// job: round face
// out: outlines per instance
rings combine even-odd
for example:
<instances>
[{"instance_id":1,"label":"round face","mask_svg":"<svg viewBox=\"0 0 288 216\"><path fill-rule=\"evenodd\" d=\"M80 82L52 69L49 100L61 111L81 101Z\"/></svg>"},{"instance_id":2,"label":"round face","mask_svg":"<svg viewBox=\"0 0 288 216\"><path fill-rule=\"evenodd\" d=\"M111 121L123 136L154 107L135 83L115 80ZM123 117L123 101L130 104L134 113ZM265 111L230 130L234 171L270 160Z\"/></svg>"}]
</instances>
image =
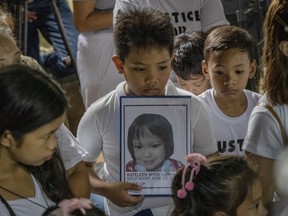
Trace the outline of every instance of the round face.
<instances>
[{"instance_id":1,"label":"round face","mask_svg":"<svg viewBox=\"0 0 288 216\"><path fill-rule=\"evenodd\" d=\"M171 69L171 57L167 49L161 49L161 50L153 48L149 49L141 49L131 48L129 55L126 57L124 65L121 61L121 68L117 67L120 72L124 74L127 84L125 90L127 95L148 96L156 96L165 94L165 87L168 81L170 75Z\"/></svg>"},{"instance_id":2,"label":"round face","mask_svg":"<svg viewBox=\"0 0 288 216\"><path fill-rule=\"evenodd\" d=\"M202 93L211 87L210 86L209 80L208 80L202 75L198 75L200 76L191 76L191 79L187 80L181 79L181 78L177 76L178 84L179 82L179 87L192 93L196 95L198 95Z\"/></svg>"},{"instance_id":3,"label":"round face","mask_svg":"<svg viewBox=\"0 0 288 216\"><path fill-rule=\"evenodd\" d=\"M215 98L221 100L221 99L226 101L237 100L243 96L243 90L246 86L249 78L253 78L255 74L256 70L256 64L255 60L251 62L248 53L244 52L237 48L232 48L224 51L214 52L211 55L208 60L209 61L202 64L202 69L204 74L206 78L210 80L210 84L214 89L215 94Z\"/></svg>"},{"instance_id":4,"label":"round face","mask_svg":"<svg viewBox=\"0 0 288 216\"><path fill-rule=\"evenodd\" d=\"M21 53L13 39L7 36L0 35L0 48L1 46L0 53L0 68L2 68L12 64L18 63L20 60Z\"/></svg>"},{"instance_id":5,"label":"round face","mask_svg":"<svg viewBox=\"0 0 288 216\"><path fill-rule=\"evenodd\" d=\"M46 161L51 159L54 153L55 149L57 145L57 141L55 135L56 130L60 127L64 120L64 113L63 115L40 127L35 130L24 135L23 139L21 144L14 142L10 145L9 149L11 157L16 161L28 165L34 166L38 166L42 164Z\"/></svg>"},{"instance_id":6,"label":"round face","mask_svg":"<svg viewBox=\"0 0 288 216\"><path fill-rule=\"evenodd\" d=\"M256 180L253 185L251 191L251 192L245 199L242 203L237 209L236 212L236 216L265 216L267 215L267 211L262 202L262 198L263 190L260 180Z\"/></svg>"},{"instance_id":7,"label":"round face","mask_svg":"<svg viewBox=\"0 0 288 216\"><path fill-rule=\"evenodd\" d=\"M163 163L165 159L166 152L165 149L165 145L162 139L159 137L153 134L149 131L145 129L142 136L140 136L139 140L134 138L133 142L133 146L134 154L136 161L136 163L145 167L147 171L160 171Z\"/></svg>"}]
</instances>

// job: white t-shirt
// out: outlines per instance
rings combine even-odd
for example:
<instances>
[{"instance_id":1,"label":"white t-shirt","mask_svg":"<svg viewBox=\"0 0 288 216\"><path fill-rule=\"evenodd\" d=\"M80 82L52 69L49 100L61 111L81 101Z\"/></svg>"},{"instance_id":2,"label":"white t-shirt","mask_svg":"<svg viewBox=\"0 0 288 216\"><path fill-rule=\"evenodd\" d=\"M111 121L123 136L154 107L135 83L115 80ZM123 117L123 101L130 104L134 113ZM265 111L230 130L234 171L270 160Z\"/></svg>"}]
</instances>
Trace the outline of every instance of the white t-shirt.
<instances>
[{"instance_id":1,"label":"white t-shirt","mask_svg":"<svg viewBox=\"0 0 288 216\"><path fill-rule=\"evenodd\" d=\"M267 108L260 106L256 106L253 110L249 120L248 129L246 137L244 141L244 150L254 154L260 156L274 160L279 160L279 156L283 151L285 147L283 141L281 132L280 127L277 121L272 114ZM264 102L272 106L273 108L278 115L285 129L286 135L288 134L288 123L287 119L288 113L288 105L277 105L273 106L268 102L267 96L265 93L262 98L258 102Z\"/></svg>"},{"instance_id":2,"label":"white t-shirt","mask_svg":"<svg viewBox=\"0 0 288 216\"><path fill-rule=\"evenodd\" d=\"M33 202L31 202L26 199L19 199L10 201L6 201L10 206L16 215L17 216L35 216L39 216L43 214L47 208L55 205L55 203L50 200L45 194L40 187L36 179L31 175L34 184L35 190L35 197L33 197L27 198ZM8 215L10 216L7 212L6 206L1 202L0 203L0 216L4 216ZM38 204L31 203L34 202Z\"/></svg>"},{"instance_id":3,"label":"white t-shirt","mask_svg":"<svg viewBox=\"0 0 288 216\"><path fill-rule=\"evenodd\" d=\"M206 32L211 28L216 26L225 25L229 24L225 17L224 10L222 4L220 0L116 0L116 1L113 13L115 24L115 19L118 11L126 11L131 8L151 7L154 8L159 9L169 14L175 29L175 35L177 35L186 32L187 30L194 31L202 31Z\"/></svg>"},{"instance_id":4,"label":"white t-shirt","mask_svg":"<svg viewBox=\"0 0 288 216\"><path fill-rule=\"evenodd\" d=\"M79 124L77 138L79 141L89 153L84 160L90 162L95 162L97 159L101 151L103 151L104 160L105 160L108 172L107 181L112 182L116 182L120 180L120 100L120 96L125 96L124 86L126 82L123 82L118 85L116 89L92 104L85 113ZM217 152L217 147L211 143L215 143L215 141L210 120L206 111L202 104L197 97L186 91L176 88L170 80L166 87L165 95L191 95L192 98L191 103L191 151L201 153L204 155L208 155ZM115 205L107 199L106 213L109 215L124 215L131 216L143 209L159 207L167 205L171 205L173 201L171 197L146 197L143 203L140 203L138 206L121 208Z\"/></svg>"},{"instance_id":5,"label":"white t-shirt","mask_svg":"<svg viewBox=\"0 0 288 216\"><path fill-rule=\"evenodd\" d=\"M59 151L64 164L65 170L67 170L71 168L81 161L83 160L83 158L87 155L87 151L82 147L73 135L66 127L63 123L58 130L56 132L56 136L58 144L57 147Z\"/></svg>"},{"instance_id":6,"label":"white t-shirt","mask_svg":"<svg viewBox=\"0 0 288 216\"><path fill-rule=\"evenodd\" d=\"M0 216L11 216L9 213L9 212L5 205L0 201Z\"/></svg>"},{"instance_id":7,"label":"white t-shirt","mask_svg":"<svg viewBox=\"0 0 288 216\"><path fill-rule=\"evenodd\" d=\"M81 89L81 95L86 109L94 102L98 99L107 94L111 91L115 89L118 84L124 80L123 76L118 73L116 69L112 60L112 56L115 54L114 47L112 32L112 27L95 31L81 33L78 37L77 62L77 68ZM115 0L97 0L95 10L99 12L102 11L112 11L114 7Z\"/></svg>"},{"instance_id":8,"label":"white t-shirt","mask_svg":"<svg viewBox=\"0 0 288 216\"><path fill-rule=\"evenodd\" d=\"M56 136L58 144L57 147L60 153L66 170L71 168L81 161L84 156L87 155L87 151L81 146L69 130L68 130L63 123L56 132ZM19 199L12 201L8 201L8 203L15 212L17 216L37 215L41 216L40 215L46 210L41 207L34 204L24 199ZM42 193L38 183L34 177L32 176L33 181L35 186L35 198L28 198L30 199L46 207L47 207L47 202L52 207L53 202L47 198L43 191ZM9 215L5 206L1 201L0 203L0 216L4 216ZM3 213L7 212L7 214Z\"/></svg>"},{"instance_id":9,"label":"white t-shirt","mask_svg":"<svg viewBox=\"0 0 288 216\"><path fill-rule=\"evenodd\" d=\"M216 141L215 145L217 146L220 153L232 155L244 155L243 142L246 135L249 117L253 109L259 100L261 96L260 94L244 89L244 93L246 97L248 104L246 111L241 115L237 117L230 117L224 114L219 108L215 100L214 95L214 89L209 89L198 96L203 103L208 112L213 125L215 137L216 137Z\"/></svg>"}]
</instances>

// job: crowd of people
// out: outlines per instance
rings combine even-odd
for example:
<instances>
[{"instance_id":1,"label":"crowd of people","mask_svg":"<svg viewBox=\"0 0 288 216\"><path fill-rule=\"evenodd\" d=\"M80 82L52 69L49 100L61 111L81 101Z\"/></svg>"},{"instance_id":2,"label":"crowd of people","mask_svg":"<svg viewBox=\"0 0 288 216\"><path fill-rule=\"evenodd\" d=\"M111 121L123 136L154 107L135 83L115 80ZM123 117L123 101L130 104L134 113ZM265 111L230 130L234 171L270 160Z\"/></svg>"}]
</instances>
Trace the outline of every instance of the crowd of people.
<instances>
[{"instance_id":1,"label":"crowd of people","mask_svg":"<svg viewBox=\"0 0 288 216\"><path fill-rule=\"evenodd\" d=\"M73 13L65 0L56 0L72 49L72 54L63 45L63 39L48 1L28 0L28 52L24 54L18 46L15 27L17 21L4 3L0 11L0 216L97 215L118 216L201 216L283 216L287 214L288 188L285 184L288 175L285 169L288 156L288 74L288 0L272 0L267 10L263 24L263 42L261 60L258 66L256 41L248 30L230 23L226 19L223 6L220 0L167 0L72 0ZM77 132L72 133L67 122L69 100L61 85L61 80L75 74L79 77L81 97L86 108L77 127ZM186 118L181 119L187 130L174 130L179 126L165 115L165 106L157 103L158 98L188 98L185 108ZM121 127L129 122L123 122L122 98L138 99L151 98L152 104L137 103L145 112L137 116L133 113L125 134ZM153 192L153 188L148 190L152 194L145 194L143 181L123 181L124 173L135 178L158 181L157 188L165 187L165 196ZM54 52L43 55L39 49L38 30L54 47ZM247 82L255 77L258 71L260 79L257 91L247 89ZM178 155L177 148L186 148L186 155ZM161 109L154 113L152 106L156 103ZM101 154L105 161L99 165L97 161ZM181 136L186 137L187 143L182 143ZM75 65L71 63L71 58L77 60ZM129 104L125 114L129 117ZM127 161L122 157L129 154ZM170 106L178 107L171 102Z\"/></svg>"}]
</instances>

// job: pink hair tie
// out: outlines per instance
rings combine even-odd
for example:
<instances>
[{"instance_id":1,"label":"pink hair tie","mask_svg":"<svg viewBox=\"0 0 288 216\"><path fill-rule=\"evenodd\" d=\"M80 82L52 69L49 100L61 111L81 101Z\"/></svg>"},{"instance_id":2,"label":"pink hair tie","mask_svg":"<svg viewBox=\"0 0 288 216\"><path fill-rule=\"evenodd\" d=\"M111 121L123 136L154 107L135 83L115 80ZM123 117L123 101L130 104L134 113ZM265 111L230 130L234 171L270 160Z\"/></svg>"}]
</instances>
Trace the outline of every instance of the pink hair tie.
<instances>
[{"instance_id":1,"label":"pink hair tie","mask_svg":"<svg viewBox=\"0 0 288 216\"><path fill-rule=\"evenodd\" d=\"M185 159L188 163L189 164L185 166L182 173L181 185L182 185L180 189L177 192L177 197L181 199L182 199L186 198L187 194L187 191L190 191L194 189L193 177L197 175L199 173L201 165L202 164L206 161L206 157L200 154L196 153L193 153L186 156ZM185 178L187 169L190 165L191 169L191 171L189 180L188 180L185 185Z\"/></svg>"}]
</instances>

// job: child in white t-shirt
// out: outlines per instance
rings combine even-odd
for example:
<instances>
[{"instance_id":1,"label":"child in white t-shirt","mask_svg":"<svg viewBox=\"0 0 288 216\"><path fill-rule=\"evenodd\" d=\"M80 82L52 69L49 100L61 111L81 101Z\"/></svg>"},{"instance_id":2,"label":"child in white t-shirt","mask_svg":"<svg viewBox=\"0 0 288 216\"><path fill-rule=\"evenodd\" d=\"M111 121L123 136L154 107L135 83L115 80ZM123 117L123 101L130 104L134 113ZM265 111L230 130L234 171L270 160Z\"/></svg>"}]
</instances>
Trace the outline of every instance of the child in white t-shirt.
<instances>
[{"instance_id":1,"label":"child in white t-shirt","mask_svg":"<svg viewBox=\"0 0 288 216\"><path fill-rule=\"evenodd\" d=\"M116 89L95 102L89 107L79 123L77 138L89 153L84 160L89 169L91 186L93 191L101 195L105 196L106 208L106 214L111 215L120 215L131 216L145 209L153 209L161 207L165 208L159 215L167 215L167 211L171 209L172 197L155 197L131 196L128 191L132 190L137 191L141 190L140 186L126 182L120 182L120 118L120 96L133 96L131 97L144 96L150 97L157 96L180 95L191 96L191 135L189 138L191 141L191 151L201 153L207 156L216 153L217 149L214 143L214 136L212 130L212 126L207 112L198 98L189 92L175 87L169 79L173 54L174 28L168 15L155 9L149 8L143 8L141 9L135 9L119 15L114 26L114 41L117 54L112 59L119 73L124 76L126 81L119 84ZM94 170L95 163L101 151L103 152L104 160L107 166L107 174L106 181L100 180L97 174ZM153 211L154 215L157 216L157 214ZM205 130L205 136L202 135Z\"/></svg>"},{"instance_id":2,"label":"child in white t-shirt","mask_svg":"<svg viewBox=\"0 0 288 216\"><path fill-rule=\"evenodd\" d=\"M214 128L214 133L216 137L216 144L219 152L225 154L240 155L244 155L243 146L243 142L247 132L248 120L253 108L257 103L261 95L246 89L245 88L249 79L253 78L256 72L256 61L254 58L254 41L249 33L245 30L239 27L233 26L223 26L215 29L207 36L204 45L204 59L202 63L202 71L205 77L210 80L212 88L198 96L206 108L212 121Z\"/></svg>"}]
</instances>

